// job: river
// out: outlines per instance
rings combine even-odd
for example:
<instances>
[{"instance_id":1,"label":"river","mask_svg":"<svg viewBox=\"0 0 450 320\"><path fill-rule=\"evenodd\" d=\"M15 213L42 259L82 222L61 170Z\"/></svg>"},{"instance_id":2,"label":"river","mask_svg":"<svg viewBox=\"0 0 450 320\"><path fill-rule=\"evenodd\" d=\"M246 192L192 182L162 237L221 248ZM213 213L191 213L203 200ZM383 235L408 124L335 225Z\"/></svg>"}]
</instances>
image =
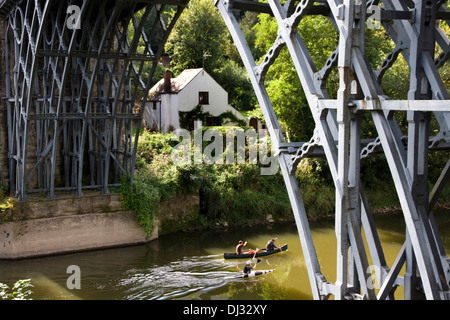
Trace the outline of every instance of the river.
<instances>
[{"instance_id":1,"label":"river","mask_svg":"<svg viewBox=\"0 0 450 320\"><path fill-rule=\"evenodd\" d=\"M278 223L271 226L192 233L179 233L163 236L159 239L144 245L122 248L118 248L15 261L0 261L0 281L11 286L16 280L30 278L33 285L31 298L38 300L79 299L88 300L164 300L168 299L205 300L213 299L228 300L269 300L312 299L308 277L295 223ZM249 242L246 248L262 248L271 237L277 237L279 244L288 243L288 251L264 258L258 265L257 269L275 269L274 272L258 277L245 279L238 277L244 266L245 260L223 260L223 252L233 251L239 239ZM336 241L332 222L312 223L311 228L323 274L330 281L334 282L336 263ZM388 265L392 264L404 241L404 223L402 214L377 215L376 222ZM436 216L446 251L450 253L450 209L437 212ZM72 275L68 270L68 266L79 266L80 275L79 279L80 289L69 289L67 281ZM402 299L402 287L396 291L396 298Z\"/></svg>"}]
</instances>

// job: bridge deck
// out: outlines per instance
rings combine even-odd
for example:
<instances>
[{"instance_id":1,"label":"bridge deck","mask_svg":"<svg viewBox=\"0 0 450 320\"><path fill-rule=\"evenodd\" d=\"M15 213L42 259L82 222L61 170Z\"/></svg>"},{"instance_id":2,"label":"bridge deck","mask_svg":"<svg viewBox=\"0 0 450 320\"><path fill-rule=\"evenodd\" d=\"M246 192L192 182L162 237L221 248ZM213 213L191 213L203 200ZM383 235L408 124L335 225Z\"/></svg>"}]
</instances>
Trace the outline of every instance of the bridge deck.
<instances>
[{"instance_id":1,"label":"bridge deck","mask_svg":"<svg viewBox=\"0 0 450 320\"><path fill-rule=\"evenodd\" d=\"M164 4L178 6L185 6L188 2L190 0L127 0L127 2L132 3L142 3L142 6L149 4ZM23 2L23 0L0 0L0 18L6 19L5 18L7 17L17 4L19 4ZM111 1L117 1L115 0L108 0ZM58 1L54 2L58 3ZM124 2L126 1L122 1L120 2Z\"/></svg>"}]
</instances>

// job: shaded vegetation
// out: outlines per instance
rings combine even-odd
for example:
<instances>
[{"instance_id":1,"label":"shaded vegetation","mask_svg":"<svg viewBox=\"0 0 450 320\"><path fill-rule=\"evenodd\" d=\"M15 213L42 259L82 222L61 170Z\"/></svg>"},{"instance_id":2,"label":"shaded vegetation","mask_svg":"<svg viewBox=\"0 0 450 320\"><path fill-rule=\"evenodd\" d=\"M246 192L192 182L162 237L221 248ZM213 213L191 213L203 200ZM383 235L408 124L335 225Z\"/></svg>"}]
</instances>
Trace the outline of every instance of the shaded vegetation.
<instances>
[{"instance_id":1,"label":"shaded vegetation","mask_svg":"<svg viewBox=\"0 0 450 320\"><path fill-rule=\"evenodd\" d=\"M237 225L248 225L265 222L268 215L272 215L273 220L292 220L293 216L287 192L281 173L266 176L261 174L260 165L248 164L248 156L245 164L196 164L192 161L186 164L178 164L173 161L172 154L174 147L181 141L173 133L163 134L144 131L140 137L136 163L137 167L133 185L124 182L121 192L123 204L137 212L141 226L150 234L154 227L155 218L163 222L163 226L173 231L177 229L191 229L212 228L218 224ZM313 220L333 216L335 200L335 188L325 159L303 159L299 165L296 174L309 219ZM367 159L363 162L361 173L367 182L365 185L371 207L375 212L399 208L399 203L386 161L381 154ZM174 212L159 212L163 202L178 202L181 206L191 196L198 196L198 205L185 216L173 218L168 218ZM430 154L430 168L440 167L446 157ZM440 173L440 170L430 170L430 186L434 183ZM448 187L440 198L443 203L449 198L450 191ZM204 141L203 148L208 145Z\"/></svg>"}]
</instances>

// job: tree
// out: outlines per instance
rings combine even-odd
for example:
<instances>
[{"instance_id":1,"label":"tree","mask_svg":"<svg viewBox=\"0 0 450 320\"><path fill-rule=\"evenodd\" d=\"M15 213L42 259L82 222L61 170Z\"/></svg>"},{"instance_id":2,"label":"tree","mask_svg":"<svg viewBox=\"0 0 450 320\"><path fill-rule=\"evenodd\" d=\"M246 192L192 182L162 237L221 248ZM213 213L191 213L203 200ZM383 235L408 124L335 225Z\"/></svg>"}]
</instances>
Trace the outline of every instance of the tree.
<instances>
[{"instance_id":1,"label":"tree","mask_svg":"<svg viewBox=\"0 0 450 320\"><path fill-rule=\"evenodd\" d=\"M172 60L174 74L176 75L189 68L198 68L204 66L206 71L212 71L221 66L224 60L223 54L229 44L227 30L223 20L214 5L213 1L207 0L191 0L187 8L182 14L170 35L165 47L166 52L171 56Z\"/></svg>"},{"instance_id":2,"label":"tree","mask_svg":"<svg viewBox=\"0 0 450 320\"><path fill-rule=\"evenodd\" d=\"M280 121L286 128L291 141L308 141L313 133L315 124L298 76L287 49L283 48L278 57L270 68L266 76L267 90L273 104L274 110ZM327 17L319 16L306 16L300 22L297 29L306 46L317 69L320 70L325 64L327 60L338 45L339 36L335 28ZM407 64L401 54L392 67L385 73L381 83L383 91L393 99L405 99L409 88L409 82L402 79L409 79L409 72ZM377 70L388 55L395 47L394 43L389 37L384 29L374 30L366 29L366 55L373 69ZM273 44L277 36L278 26L274 18L267 15L260 15L258 23L253 27L256 36L255 43L262 52L267 52ZM327 90L330 97L335 100L339 84L338 73L335 67L329 77L327 84ZM366 132L376 132L369 114L363 126L373 127L373 130L366 130ZM445 68L442 68L441 73L445 73Z\"/></svg>"},{"instance_id":3,"label":"tree","mask_svg":"<svg viewBox=\"0 0 450 320\"><path fill-rule=\"evenodd\" d=\"M241 62L231 42L231 38L224 22L220 14L212 1L208 0L191 0L188 7L180 17L169 38L165 47L166 51L172 58L172 70L175 76L182 72L184 69L204 67L207 72L228 92L229 102L232 106L239 110L248 110L253 108L256 103L256 101L250 81L244 69L239 63Z\"/></svg>"},{"instance_id":4,"label":"tree","mask_svg":"<svg viewBox=\"0 0 450 320\"><path fill-rule=\"evenodd\" d=\"M280 121L286 128L289 137L291 141L308 141L312 135L315 125L312 115L299 79L288 50L285 46L281 51L278 57L270 68L266 76L267 86L267 90L272 102L275 111ZM307 47L317 68L321 68L336 47L337 43L336 32L328 19L320 16L308 16L303 19L298 27L299 32ZM268 51L276 38L278 30L278 26L275 20L267 15L260 15L259 23L254 26L256 33L255 45L264 52ZM337 77L333 75L328 85L334 88L337 87ZM329 90L331 94L335 89Z\"/></svg>"},{"instance_id":5,"label":"tree","mask_svg":"<svg viewBox=\"0 0 450 320\"><path fill-rule=\"evenodd\" d=\"M256 97L255 97L252 85L245 70L233 60L227 60L220 68L213 71L212 75L215 79L228 93L228 103L240 111L253 109L256 104Z\"/></svg>"}]
</instances>

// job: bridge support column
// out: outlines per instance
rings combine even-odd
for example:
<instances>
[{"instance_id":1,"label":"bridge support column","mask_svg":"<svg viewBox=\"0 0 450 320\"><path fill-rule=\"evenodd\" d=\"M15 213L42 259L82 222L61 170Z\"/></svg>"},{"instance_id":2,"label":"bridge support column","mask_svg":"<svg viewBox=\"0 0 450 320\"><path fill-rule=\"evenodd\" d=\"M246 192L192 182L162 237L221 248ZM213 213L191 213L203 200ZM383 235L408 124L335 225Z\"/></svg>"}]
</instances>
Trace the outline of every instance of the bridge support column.
<instances>
[{"instance_id":1,"label":"bridge support column","mask_svg":"<svg viewBox=\"0 0 450 320\"><path fill-rule=\"evenodd\" d=\"M448 299L449 271L449 260L446 255L430 208L442 190L449 172L448 162L430 197L428 193L427 157L430 147L448 146L450 108L449 97L437 70L450 55L449 41L435 22L438 17L449 20L445 2L388 0L381 6L379 1L352 0L316 2L311 0L291 1L268 0L268 4L238 0L216 0L216 4L228 27L250 77L272 138L279 154L280 165L292 205L307 266L314 299L325 299L332 295L337 299L392 299L397 285L405 283L405 299L415 299L411 288L417 284L423 287L423 294L429 299ZM321 272L300 190L295 177L297 166L303 157L320 157L324 152L336 187L335 227L337 242L337 271L335 283L330 283ZM401 204L407 226L405 243L391 268L387 265L366 194L363 189L360 174L360 160L381 148L386 156ZM264 86L268 69L276 60L283 46L287 48L299 78L316 125L313 136L309 142L290 142L284 140L269 96ZM303 17L317 14L329 17L339 36L339 44L321 71L317 69L297 29ZM277 36L260 65L256 64L232 10L252 11L272 15L278 25ZM369 13L375 6L379 21L396 45L377 71L368 62L365 51L365 29ZM390 100L379 86L383 76L401 52L411 68L410 93L407 100ZM364 143L362 128L364 111L370 113L379 136ZM333 100L325 87L332 68L337 66L340 76L340 87ZM395 112L408 112L410 123L407 135L403 136L394 116ZM436 136L430 138L428 128L432 112L441 129ZM442 47L443 52L434 62L432 58L436 42ZM398 274L406 262L407 273L404 278ZM365 249L362 228L369 251ZM375 295L375 287L378 283L379 293ZM370 273L375 269L376 281ZM421 276L415 279L416 270ZM323 148L323 153L315 151Z\"/></svg>"}]
</instances>

